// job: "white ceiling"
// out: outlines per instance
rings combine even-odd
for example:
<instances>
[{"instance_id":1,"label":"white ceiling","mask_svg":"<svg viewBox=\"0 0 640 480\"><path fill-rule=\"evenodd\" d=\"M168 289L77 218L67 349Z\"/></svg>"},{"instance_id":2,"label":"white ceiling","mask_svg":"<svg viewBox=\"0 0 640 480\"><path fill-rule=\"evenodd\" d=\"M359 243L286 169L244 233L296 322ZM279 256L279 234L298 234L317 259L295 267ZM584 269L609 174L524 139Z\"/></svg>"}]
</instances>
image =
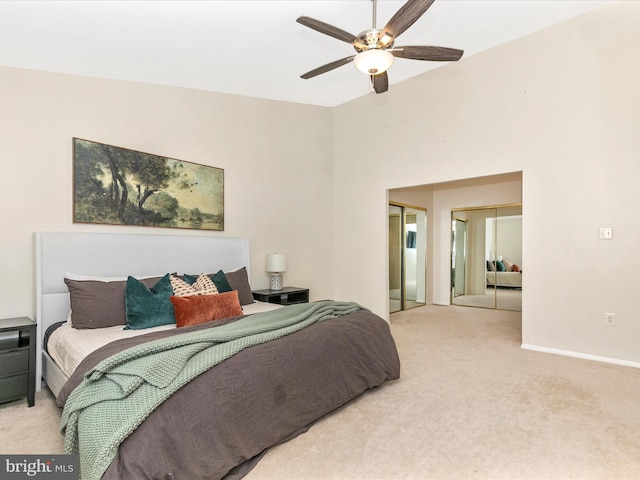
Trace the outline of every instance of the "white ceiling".
<instances>
[{"instance_id":1,"label":"white ceiling","mask_svg":"<svg viewBox=\"0 0 640 480\"><path fill-rule=\"evenodd\" d=\"M314 68L355 53L350 45L296 23L296 17L304 15L326 22L356 35L372 26L372 0L292 0L126 1L95 0L73 1L5 1L0 1L0 65L31 69L175 86L316 105L334 106L371 92L369 79L349 64L309 80L300 79L300 75ZM396 41L396 45L431 45L458 48L466 51L460 62L470 55L599 7L611 0L436 0L429 10ZM398 82L442 65L438 63L398 59L389 71L390 90ZM377 27L382 27L403 4L405 0L378 0Z\"/></svg>"}]
</instances>

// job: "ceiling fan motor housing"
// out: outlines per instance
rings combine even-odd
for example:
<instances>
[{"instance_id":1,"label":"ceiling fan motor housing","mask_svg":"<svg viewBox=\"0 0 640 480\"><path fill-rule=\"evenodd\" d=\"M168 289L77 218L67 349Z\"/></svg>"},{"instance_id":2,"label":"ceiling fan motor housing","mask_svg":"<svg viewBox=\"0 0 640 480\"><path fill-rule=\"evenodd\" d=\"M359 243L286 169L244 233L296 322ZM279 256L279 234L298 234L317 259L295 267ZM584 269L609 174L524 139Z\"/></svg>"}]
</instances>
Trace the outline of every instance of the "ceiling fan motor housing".
<instances>
[{"instance_id":1,"label":"ceiling fan motor housing","mask_svg":"<svg viewBox=\"0 0 640 480\"><path fill-rule=\"evenodd\" d=\"M369 29L359 34L353 44L356 51L360 52L373 49L387 49L393 47L394 40L392 35L379 29Z\"/></svg>"}]
</instances>

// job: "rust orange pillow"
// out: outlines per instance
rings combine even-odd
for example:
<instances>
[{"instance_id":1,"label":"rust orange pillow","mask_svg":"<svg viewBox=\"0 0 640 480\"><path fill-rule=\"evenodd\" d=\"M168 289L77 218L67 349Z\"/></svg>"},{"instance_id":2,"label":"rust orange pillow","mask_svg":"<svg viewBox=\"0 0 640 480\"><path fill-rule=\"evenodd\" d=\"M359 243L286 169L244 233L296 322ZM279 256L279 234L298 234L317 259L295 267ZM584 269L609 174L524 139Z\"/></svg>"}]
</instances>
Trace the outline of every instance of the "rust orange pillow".
<instances>
[{"instance_id":1,"label":"rust orange pillow","mask_svg":"<svg viewBox=\"0 0 640 480\"><path fill-rule=\"evenodd\" d=\"M203 323L214 320L218 320L240 316L243 314L239 300L237 290L217 294L181 297L177 296L171 296L170 299L173 305L176 322L177 327L181 327Z\"/></svg>"}]
</instances>

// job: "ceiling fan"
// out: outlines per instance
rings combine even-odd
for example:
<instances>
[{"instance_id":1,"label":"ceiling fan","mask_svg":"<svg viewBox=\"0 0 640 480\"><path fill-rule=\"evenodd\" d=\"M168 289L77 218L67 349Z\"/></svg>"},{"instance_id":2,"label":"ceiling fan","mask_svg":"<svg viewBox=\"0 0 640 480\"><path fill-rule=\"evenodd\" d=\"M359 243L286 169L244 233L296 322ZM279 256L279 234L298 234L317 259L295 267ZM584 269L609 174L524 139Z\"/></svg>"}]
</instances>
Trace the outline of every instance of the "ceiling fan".
<instances>
[{"instance_id":1,"label":"ceiling fan","mask_svg":"<svg viewBox=\"0 0 640 480\"><path fill-rule=\"evenodd\" d=\"M373 23L372 28L364 31L356 36L339 28L318 20L304 16L299 17L296 21L301 24L322 33L351 44L358 53L326 64L301 75L302 79L308 79L327 72L353 61L357 69L370 76L375 92L379 94L388 91L388 80L387 69L393 64L395 57L416 60L441 61L457 61L463 56L463 50L433 46L394 46L395 40L424 14L435 0L409 0L399 9L382 29L376 29L376 20L377 0L373 0Z\"/></svg>"}]
</instances>

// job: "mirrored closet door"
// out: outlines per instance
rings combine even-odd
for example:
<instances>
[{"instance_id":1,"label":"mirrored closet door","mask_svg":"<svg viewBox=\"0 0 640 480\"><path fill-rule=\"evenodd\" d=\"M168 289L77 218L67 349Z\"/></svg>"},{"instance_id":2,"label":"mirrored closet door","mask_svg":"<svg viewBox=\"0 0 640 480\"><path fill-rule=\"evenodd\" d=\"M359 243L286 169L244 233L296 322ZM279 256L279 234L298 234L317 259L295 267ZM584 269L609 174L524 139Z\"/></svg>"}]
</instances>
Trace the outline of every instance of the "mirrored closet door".
<instances>
[{"instance_id":1,"label":"mirrored closet door","mask_svg":"<svg viewBox=\"0 0 640 480\"><path fill-rule=\"evenodd\" d=\"M388 211L389 239L389 313L421 306L426 304L426 211L418 208L389 203Z\"/></svg>"},{"instance_id":2,"label":"mirrored closet door","mask_svg":"<svg viewBox=\"0 0 640 480\"><path fill-rule=\"evenodd\" d=\"M451 304L456 305L522 311L522 205L508 205L506 206L471 208L452 211L451 222Z\"/></svg>"}]
</instances>

